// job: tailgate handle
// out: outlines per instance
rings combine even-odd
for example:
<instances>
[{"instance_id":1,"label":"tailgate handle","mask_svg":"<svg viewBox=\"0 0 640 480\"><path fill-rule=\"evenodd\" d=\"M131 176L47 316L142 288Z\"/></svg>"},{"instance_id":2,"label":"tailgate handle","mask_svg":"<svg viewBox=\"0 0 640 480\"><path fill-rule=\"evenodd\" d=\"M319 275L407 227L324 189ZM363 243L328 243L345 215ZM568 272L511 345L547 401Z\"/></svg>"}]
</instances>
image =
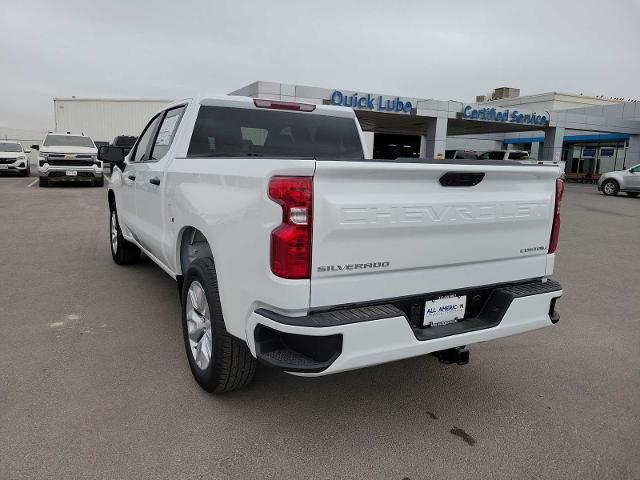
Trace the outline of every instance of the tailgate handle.
<instances>
[{"instance_id":1,"label":"tailgate handle","mask_svg":"<svg viewBox=\"0 0 640 480\"><path fill-rule=\"evenodd\" d=\"M441 176L439 181L442 186L447 187L471 187L479 184L485 176L485 172L448 172Z\"/></svg>"}]
</instances>

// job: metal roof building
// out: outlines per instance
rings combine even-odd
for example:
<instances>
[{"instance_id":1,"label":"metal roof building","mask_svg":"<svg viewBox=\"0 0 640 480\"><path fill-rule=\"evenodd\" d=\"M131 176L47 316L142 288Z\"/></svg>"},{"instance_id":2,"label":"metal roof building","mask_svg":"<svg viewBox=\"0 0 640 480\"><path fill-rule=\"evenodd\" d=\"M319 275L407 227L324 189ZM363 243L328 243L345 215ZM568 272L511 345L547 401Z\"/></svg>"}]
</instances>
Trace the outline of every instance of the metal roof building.
<instances>
[{"instance_id":1,"label":"metal roof building","mask_svg":"<svg viewBox=\"0 0 640 480\"><path fill-rule=\"evenodd\" d=\"M164 99L118 99L65 97L67 98L54 98L54 131L59 132L84 133L89 136L95 141L106 141L111 142L117 135L138 135L154 113L172 100Z\"/></svg>"}]
</instances>

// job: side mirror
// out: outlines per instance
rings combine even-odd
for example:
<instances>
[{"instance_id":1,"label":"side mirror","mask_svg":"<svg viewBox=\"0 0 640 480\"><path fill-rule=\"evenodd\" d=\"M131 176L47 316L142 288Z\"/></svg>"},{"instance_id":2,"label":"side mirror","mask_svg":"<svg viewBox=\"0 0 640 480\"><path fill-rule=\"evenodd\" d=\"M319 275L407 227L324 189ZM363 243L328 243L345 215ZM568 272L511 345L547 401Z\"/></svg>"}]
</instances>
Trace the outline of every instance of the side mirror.
<instances>
[{"instance_id":1,"label":"side mirror","mask_svg":"<svg viewBox=\"0 0 640 480\"><path fill-rule=\"evenodd\" d=\"M125 156L124 151L122 147L108 146L101 146L98 150L98 159L102 161L106 161L118 166L120 170L124 171L125 163Z\"/></svg>"},{"instance_id":2,"label":"side mirror","mask_svg":"<svg viewBox=\"0 0 640 480\"><path fill-rule=\"evenodd\" d=\"M38 150L39 150L39 145L35 144L33 144L32 146L31 144L31 149Z\"/></svg>"}]
</instances>

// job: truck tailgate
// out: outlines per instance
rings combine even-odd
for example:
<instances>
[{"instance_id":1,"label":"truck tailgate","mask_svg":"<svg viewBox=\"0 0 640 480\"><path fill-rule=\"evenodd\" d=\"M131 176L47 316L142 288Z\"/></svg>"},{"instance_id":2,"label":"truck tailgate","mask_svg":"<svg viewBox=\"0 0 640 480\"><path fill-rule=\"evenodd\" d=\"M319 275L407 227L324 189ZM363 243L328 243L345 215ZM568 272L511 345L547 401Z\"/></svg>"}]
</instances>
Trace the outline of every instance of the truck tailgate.
<instances>
[{"instance_id":1,"label":"truck tailgate","mask_svg":"<svg viewBox=\"0 0 640 480\"><path fill-rule=\"evenodd\" d=\"M424 163L358 162L317 161L314 179L314 207L311 290L311 308L393 298L410 295L492 284L544 276L553 217L556 179L559 173L557 168L539 166ZM468 179L467 172L480 181L476 186L457 186L460 180ZM453 181L446 187L440 181L446 173Z\"/></svg>"}]
</instances>

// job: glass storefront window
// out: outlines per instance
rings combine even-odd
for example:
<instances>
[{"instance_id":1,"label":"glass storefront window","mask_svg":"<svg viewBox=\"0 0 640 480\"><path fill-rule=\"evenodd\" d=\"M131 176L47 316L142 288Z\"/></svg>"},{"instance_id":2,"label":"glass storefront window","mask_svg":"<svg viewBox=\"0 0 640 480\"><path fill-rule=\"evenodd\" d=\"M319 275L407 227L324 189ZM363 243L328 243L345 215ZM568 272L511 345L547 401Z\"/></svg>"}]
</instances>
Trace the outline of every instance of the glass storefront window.
<instances>
[{"instance_id":1,"label":"glass storefront window","mask_svg":"<svg viewBox=\"0 0 640 480\"><path fill-rule=\"evenodd\" d=\"M619 142L608 144L568 144L563 147L563 158L566 163L565 170L566 174L574 174L588 177L616 170L622 170L626 153L625 142Z\"/></svg>"}]
</instances>

